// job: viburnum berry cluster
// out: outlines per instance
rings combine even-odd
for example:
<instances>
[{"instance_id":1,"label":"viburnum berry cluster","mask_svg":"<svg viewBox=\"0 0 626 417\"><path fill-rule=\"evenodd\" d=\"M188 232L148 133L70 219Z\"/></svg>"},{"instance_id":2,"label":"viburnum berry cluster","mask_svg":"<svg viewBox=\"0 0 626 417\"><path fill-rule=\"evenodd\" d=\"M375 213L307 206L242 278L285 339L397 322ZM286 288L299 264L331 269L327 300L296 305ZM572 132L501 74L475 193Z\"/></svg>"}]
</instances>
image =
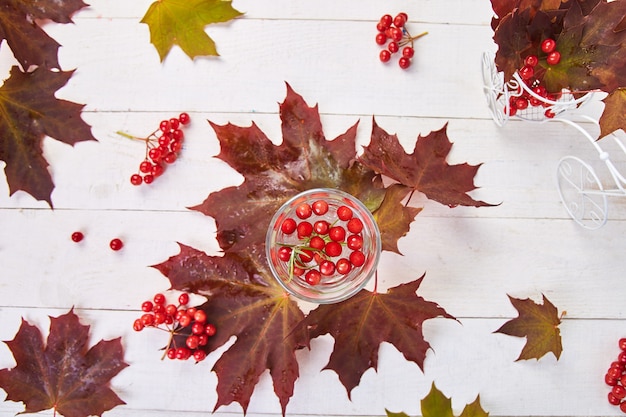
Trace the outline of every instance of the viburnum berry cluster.
<instances>
[{"instance_id":1,"label":"viburnum berry cluster","mask_svg":"<svg viewBox=\"0 0 626 417\"><path fill-rule=\"evenodd\" d=\"M409 68L414 54L414 48L413 41L427 34L427 31L412 37L406 28L406 24L408 17L407 13L401 12L393 18L388 14L383 15L377 25L378 32L375 39L377 44L387 48L380 51L379 57L380 61L385 63L391 60L392 55L401 51L401 55L398 61L398 65L403 69Z\"/></svg>"},{"instance_id":2,"label":"viburnum berry cluster","mask_svg":"<svg viewBox=\"0 0 626 417\"><path fill-rule=\"evenodd\" d=\"M519 110L526 110L529 106L534 107L549 107L553 105L545 100L555 101L562 97L562 92L548 92L541 82L536 76L539 69L544 67L538 67L540 60L545 61L548 66L557 65L560 61L561 57L560 53L556 50L556 41L547 37L541 44L540 48L543 54L542 56L532 55L525 56L524 64L518 71L520 77L529 88L536 96L530 94L522 90L521 94L512 96L509 99L508 113L511 116L515 115ZM548 118L552 118L556 115L551 109L547 108L543 114Z\"/></svg>"},{"instance_id":3,"label":"viburnum berry cluster","mask_svg":"<svg viewBox=\"0 0 626 417\"><path fill-rule=\"evenodd\" d=\"M192 357L198 362L206 358L206 351L202 348L207 345L209 337L215 335L217 329L215 325L208 322L205 311L192 307L188 307L189 299L189 294L185 293L180 294L178 298L178 304L166 304L166 298L164 294L158 293L150 300L144 301L141 306L143 312L142 316L134 321L133 326L134 331L141 331L147 327L151 327L170 332L170 337L165 354L170 359L186 360ZM176 346L177 335L185 336L185 346Z\"/></svg>"},{"instance_id":4,"label":"viburnum berry cluster","mask_svg":"<svg viewBox=\"0 0 626 417\"><path fill-rule=\"evenodd\" d=\"M618 343L620 351L616 361L612 362L605 376L605 383L612 387L612 388L608 395L608 400L611 405L619 406L622 412L626 413L626 338L621 338Z\"/></svg>"},{"instance_id":5,"label":"viburnum berry cluster","mask_svg":"<svg viewBox=\"0 0 626 417\"><path fill-rule=\"evenodd\" d=\"M162 175L167 165L175 162L181 149L184 138L182 127L190 123L190 116L183 112L176 118L161 121L158 129L145 138L139 138L128 135L122 132L117 132L124 136L145 141L146 146L144 159L139 165L138 172L130 176L130 182L134 185L138 186L143 183L150 184L158 177Z\"/></svg>"},{"instance_id":6,"label":"viburnum berry cluster","mask_svg":"<svg viewBox=\"0 0 626 417\"><path fill-rule=\"evenodd\" d=\"M353 211L350 207L343 205L339 206L336 211L336 218L331 223L328 219L329 205L325 200L317 200L310 204L305 202L297 206L295 210L296 218L290 217L286 218L280 226L281 232L287 236L293 235L297 236L298 242L294 244L279 243L278 260L287 263L287 268L291 279L296 277L313 286L320 284L326 278L334 280L349 273L355 268L359 268L365 264L366 257L362 250L364 243L362 232L364 226L362 220L355 216Z\"/></svg>"}]
</instances>

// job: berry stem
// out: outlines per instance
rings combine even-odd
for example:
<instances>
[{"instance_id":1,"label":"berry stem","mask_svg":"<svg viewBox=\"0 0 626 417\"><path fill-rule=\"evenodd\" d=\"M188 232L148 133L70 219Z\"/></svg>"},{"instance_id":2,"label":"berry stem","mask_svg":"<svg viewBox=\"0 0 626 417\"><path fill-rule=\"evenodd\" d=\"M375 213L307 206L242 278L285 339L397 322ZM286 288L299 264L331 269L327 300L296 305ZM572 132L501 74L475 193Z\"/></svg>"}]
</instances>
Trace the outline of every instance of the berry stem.
<instances>
[{"instance_id":1,"label":"berry stem","mask_svg":"<svg viewBox=\"0 0 626 417\"><path fill-rule=\"evenodd\" d=\"M411 35L405 28L405 30L407 37L397 44L401 47L409 44L412 46L414 41L428 34L428 31L423 32L415 36L411 36Z\"/></svg>"}]
</instances>

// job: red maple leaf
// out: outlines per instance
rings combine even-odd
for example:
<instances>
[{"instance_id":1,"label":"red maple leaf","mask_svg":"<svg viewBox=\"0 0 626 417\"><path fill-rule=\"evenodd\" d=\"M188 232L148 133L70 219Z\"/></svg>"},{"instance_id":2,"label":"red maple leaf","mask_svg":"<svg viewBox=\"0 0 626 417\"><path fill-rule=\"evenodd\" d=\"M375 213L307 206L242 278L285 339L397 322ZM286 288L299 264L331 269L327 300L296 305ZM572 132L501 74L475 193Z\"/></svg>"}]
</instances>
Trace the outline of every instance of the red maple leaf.
<instances>
[{"instance_id":1,"label":"red maple leaf","mask_svg":"<svg viewBox=\"0 0 626 417\"><path fill-rule=\"evenodd\" d=\"M95 140L88 125L80 117L83 105L58 99L54 95L56 91L65 85L73 72L54 72L39 68L29 73L22 72L17 67L13 67L9 78L0 89L0 105L3 109L0 118L0 159L6 163L5 171L11 195L19 190L23 190L39 200L45 200L52 206L51 195L54 185L47 168L48 164L43 155L42 148L42 141L46 135L63 142L72 145L80 141Z\"/></svg>"},{"instance_id":2,"label":"red maple leaf","mask_svg":"<svg viewBox=\"0 0 626 417\"><path fill-rule=\"evenodd\" d=\"M89 326L80 324L79 319L72 311L56 318L50 318L50 332L45 344L40 330L23 319L19 329L13 340L5 342L12 352L17 364L13 369L0 369L0 387L7 392L6 400L24 402L26 414L51 409L66 417L85 417L95 415L99 416L118 405L125 404L108 386L110 380L128 365L123 360L123 350L120 338L108 341L101 341L88 350Z\"/></svg>"},{"instance_id":3,"label":"red maple leaf","mask_svg":"<svg viewBox=\"0 0 626 417\"><path fill-rule=\"evenodd\" d=\"M430 345L423 337L422 326L424 321L437 317L454 318L434 302L427 301L416 294L424 276L416 280L390 289L386 294L362 290L348 300L335 304L321 305L309 313L305 321L310 330L311 339L327 333L335 338L335 347L325 368L334 370L350 396L352 389L358 385L363 374L369 368L377 369L379 345L383 342L389 342L402 352L406 359L415 363L423 370L423 363Z\"/></svg>"}]
</instances>

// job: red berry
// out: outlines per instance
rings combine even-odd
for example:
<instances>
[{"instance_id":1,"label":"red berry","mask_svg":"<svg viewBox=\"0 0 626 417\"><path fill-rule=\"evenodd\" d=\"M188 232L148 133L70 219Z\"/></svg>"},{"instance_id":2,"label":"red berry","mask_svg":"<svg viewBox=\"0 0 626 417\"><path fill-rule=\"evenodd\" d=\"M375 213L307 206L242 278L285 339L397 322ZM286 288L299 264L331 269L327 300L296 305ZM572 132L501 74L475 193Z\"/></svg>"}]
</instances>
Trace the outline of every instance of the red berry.
<instances>
[{"instance_id":1,"label":"red berry","mask_svg":"<svg viewBox=\"0 0 626 417\"><path fill-rule=\"evenodd\" d=\"M191 317L187 315L183 315L178 319L179 323L182 327L186 327L190 325L191 323Z\"/></svg>"},{"instance_id":2,"label":"red berry","mask_svg":"<svg viewBox=\"0 0 626 417\"><path fill-rule=\"evenodd\" d=\"M621 350L626 350L626 338L623 338L619 339L618 345Z\"/></svg>"},{"instance_id":3,"label":"red berry","mask_svg":"<svg viewBox=\"0 0 626 417\"><path fill-rule=\"evenodd\" d=\"M176 348L172 348L168 349L166 354L169 359L176 359Z\"/></svg>"},{"instance_id":4,"label":"red berry","mask_svg":"<svg viewBox=\"0 0 626 417\"><path fill-rule=\"evenodd\" d=\"M287 262L291 259L292 249L291 247L283 246L278 249L278 259L279 259L284 262Z\"/></svg>"},{"instance_id":5,"label":"red berry","mask_svg":"<svg viewBox=\"0 0 626 417\"><path fill-rule=\"evenodd\" d=\"M385 34L386 33L380 32L376 34L375 41L378 45L383 45L385 44L387 40L387 35Z\"/></svg>"},{"instance_id":6,"label":"red berry","mask_svg":"<svg viewBox=\"0 0 626 417\"><path fill-rule=\"evenodd\" d=\"M178 129L177 129L172 132L173 141L174 140L180 142L182 142L184 139L184 134L182 130Z\"/></svg>"},{"instance_id":7,"label":"red berry","mask_svg":"<svg viewBox=\"0 0 626 417\"><path fill-rule=\"evenodd\" d=\"M561 56L559 52L557 51L553 51L547 56L546 61L549 65L556 65L560 62Z\"/></svg>"},{"instance_id":8,"label":"red berry","mask_svg":"<svg viewBox=\"0 0 626 417\"><path fill-rule=\"evenodd\" d=\"M178 301L180 305L185 305L189 303L189 296L187 293L183 293L179 295Z\"/></svg>"},{"instance_id":9,"label":"red berry","mask_svg":"<svg viewBox=\"0 0 626 417\"><path fill-rule=\"evenodd\" d=\"M333 262L328 260L325 260L321 262L319 267L319 271L321 275L330 276L334 274L335 272L336 267L334 263Z\"/></svg>"},{"instance_id":10,"label":"red berry","mask_svg":"<svg viewBox=\"0 0 626 417\"><path fill-rule=\"evenodd\" d=\"M301 260L306 263L306 262L310 262L314 257L314 253L310 250L302 250L300 254L298 255L300 259Z\"/></svg>"},{"instance_id":11,"label":"red berry","mask_svg":"<svg viewBox=\"0 0 626 417\"><path fill-rule=\"evenodd\" d=\"M149 313L146 313L141 316L141 322L146 326L152 326L154 323L154 315Z\"/></svg>"},{"instance_id":12,"label":"red berry","mask_svg":"<svg viewBox=\"0 0 626 417\"><path fill-rule=\"evenodd\" d=\"M607 375L613 378L620 378L623 372L623 370L619 368L613 367L612 367L607 371Z\"/></svg>"},{"instance_id":13,"label":"red berry","mask_svg":"<svg viewBox=\"0 0 626 417\"><path fill-rule=\"evenodd\" d=\"M312 205L312 210L315 214L320 216L326 214L328 211L328 207L329 207L327 202L323 200L316 200Z\"/></svg>"},{"instance_id":14,"label":"red berry","mask_svg":"<svg viewBox=\"0 0 626 417\"><path fill-rule=\"evenodd\" d=\"M207 319L206 313L202 310L197 310L194 314L194 318L195 322L200 323L205 323Z\"/></svg>"},{"instance_id":15,"label":"red berry","mask_svg":"<svg viewBox=\"0 0 626 417\"><path fill-rule=\"evenodd\" d=\"M398 63L400 67L400 68L405 69L409 68L411 64L411 60L408 58L403 56L399 59Z\"/></svg>"},{"instance_id":16,"label":"red berry","mask_svg":"<svg viewBox=\"0 0 626 417\"><path fill-rule=\"evenodd\" d=\"M314 223L313 228L316 233L320 235L324 235L328 233L330 226L328 222L324 220L321 220Z\"/></svg>"},{"instance_id":17,"label":"red berry","mask_svg":"<svg viewBox=\"0 0 626 417\"><path fill-rule=\"evenodd\" d=\"M179 115L179 120L181 124L186 125L190 122L190 117L186 112L185 114L184 112Z\"/></svg>"},{"instance_id":18,"label":"red berry","mask_svg":"<svg viewBox=\"0 0 626 417\"><path fill-rule=\"evenodd\" d=\"M141 162L139 166L139 171L143 173L150 173L152 169L152 165L149 161L145 160Z\"/></svg>"},{"instance_id":19,"label":"red berry","mask_svg":"<svg viewBox=\"0 0 626 417\"><path fill-rule=\"evenodd\" d=\"M186 345L189 349L193 350L197 348L199 340L197 335L191 335L187 337L186 341Z\"/></svg>"},{"instance_id":20,"label":"red berry","mask_svg":"<svg viewBox=\"0 0 626 417\"><path fill-rule=\"evenodd\" d=\"M147 174L143 177L144 183L149 184L151 184L154 180L154 176L151 174Z\"/></svg>"},{"instance_id":21,"label":"red berry","mask_svg":"<svg viewBox=\"0 0 626 417\"><path fill-rule=\"evenodd\" d=\"M388 48L389 52L393 53L391 54L398 52L399 50L399 46L397 42L393 41L389 43Z\"/></svg>"},{"instance_id":22,"label":"red berry","mask_svg":"<svg viewBox=\"0 0 626 417\"><path fill-rule=\"evenodd\" d=\"M363 239L361 235L354 234L347 237L347 247L352 250L358 250L362 248L363 246Z\"/></svg>"},{"instance_id":23,"label":"red berry","mask_svg":"<svg viewBox=\"0 0 626 417\"><path fill-rule=\"evenodd\" d=\"M206 333L205 333L198 335L199 340L198 344L200 345L198 346L206 346L208 342L208 337Z\"/></svg>"},{"instance_id":24,"label":"red berry","mask_svg":"<svg viewBox=\"0 0 626 417\"><path fill-rule=\"evenodd\" d=\"M356 234L360 233L363 229L363 225L362 221L358 218L354 217L354 218L350 219L347 224L347 228L351 233Z\"/></svg>"},{"instance_id":25,"label":"red berry","mask_svg":"<svg viewBox=\"0 0 626 417\"><path fill-rule=\"evenodd\" d=\"M354 251L350 254L349 259L353 266L358 267L362 266L365 262L365 255L360 251Z\"/></svg>"},{"instance_id":26,"label":"red berry","mask_svg":"<svg viewBox=\"0 0 626 417\"><path fill-rule=\"evenodd\" d=\"M345 258L340 258L336 263L336 272L339 274L344 275L348 273L349 273L352 268L352 265L349 260Z\"/></svg>"},{"instance_id":27,"label":"red berry","mask_svg":"<svg viewBox=\"0 0 626 417\"><path fill-rule=\"evenodd\" d=\"M143 182L143 178L138 174L133 174L132 176L131 174L130 180L131 184L137 186L141 185Z\"/></svg>"},{"instance_id":28,"label":"red berry","mask_svg":"<svg viewBox=\"0 0 626 417\"><path fill-rule=\"evenodd\" d=\"M381 51L380 50L379 58L381 62L387 62L389 61L391 57L391 53L387 50L385 49Z\"/></svg>"},{"instance_id":29,"label":"red berry","mask_svg":"<svg viewBox=\"0 0 626 417\"><path fill-rule=\"evenodd\" d=\"M548 54L552 52L553 52L556 47L556 41L550 38L546 38L541 44L541 49L544 53Z\"/></svg>"},{"instance_id":30,"label":"red berry","mask_svg":"<svg viewBox=\"0 0 626 417\"><path fill-rule=\"evenodd\" d=\"M554 118L556 115L552 110L548 109L544 112L544 115L548 118Z\"/></svg>"},{"instance_id":31,"label":"red berry","mask_svg":"<svg viewBox=\"0 0 626 417\"><path fill-rule=\"evenodd\" d=\"M313 269L308 271L305 275L305 281L310 285L318 285L321 280L321 275L319 271Z\"/></svg>"},{"instance_id":32,"label":"red berry","mask_svg":"<svg viewBox=\"0 0 626 417\"><path fill-rule=\"evenodd\" d=\"M82 232L78 231L71 233L71 240L74 242L79 242L83 240L84 236L84 235Z\"/></svg>"},{"instance_id":33,"label":"red berry","mask_svg":"<svg viewBox=\"0 0 626 417\"><path fill-rule=\"evenodd\" d=\"M142 320L140 319L136 319L133 324L133 328L135 331L139 331L143 330L145 326Z\"/></svg>"},{"instance_id":34,"label":"red berry","mask_svg":"<svg viewBox=\"0 0 626 417\"><path fill-rule=\"evenodd\" d=\"M605 383L610 386L614 386L617 384L619 380L616 378L612 376L607 373L605 376Z\"/></svg>"},{"instance_id":35,"label":"red berry","mask_svg":"<svg viewBox=\"0 0 626 417\"><path fill-rule=\"evenodd\" d=\"M620 410L624 413L626 413L626 401L622 402L621 402L619 406Z\"/></svg>"},{"instance_id":36,"label":"red berry","mask_svg":"<svg viewBox=\"0 0 626 417\"><path fill-rule=\"evenodd\" d=\"M529 102L526 98L522 97L520 97L516 99L515 103L515 107L519 110L524 110L528 108Z\"/></svg>"},{"instance_id":37,"label":"red berry","mask_svg":"<svg viewBox=\"0 0 626 417\"><path fill-rule=\"evenodd\" d=\"M525 58L524 62L526 66L535 67L538 63L538 57L535 55L530 55Z\"/></svg>"},{"instance_id":38,"label":"red berry","mask_svg":"<svg viewBox=\"0 0 626 417\"><path fill-rule=\"evenodd\" d=\"M166 120L164 120L160 122L159 128L162 132L166 132L170 130L171 128L170 121Z\"/></svg>"},{"instance_id":39,"label":"red berry","mask_svg":"<svg viewBox=\"0 0 626 417\"><path fill-rule=\"evenodd\" d=\"M615 385L614 387L613 385L612 391L611 391L615 397L621 400L625 398L626 396L626 388L620 385Z\"/></svg>"},{"instance_id":40,"label":"red berry","mask_svg":"<svg viewBox=\"0 0 626 417\"><path fill-rule=\"evenodd\" d=\"M407 20L406 18L406 14L402 13L400 14L399 14L394 18L393 23L396 27L403 27L405 24Z\"/></svg>"},{"instance_id":41,"label":"red berry","mask_svg":"<svg viewBox=\"0 0 626 417\"><path fill-rule=\"evenodd\" d=\"M311 235L313 231L313 227L310 222L304 221L297 225L297 233L299 238L307 237Z\"/></svg>"},{"instance_id":42,"label":"red berry","mask_svg":"<svg viewBox=\"0 0 626 417\"><path fill-rule=\"evenodd\" d=\"M158 162L161 159L162 155L160 148L153 148L148 151L148 157L154 161L154 162Z\"/></svg>"},{"instance_id":43,"label":"red berry","mask_svg":"<svg viewBox=\"0 0 626 417\"><path fill-rule=\"evenodd\" d=\"M189 316L189 318L193 320L193 318L197 310L195 307L191 307L187 309L185 313L186 313L187 316Z\"/></svg>"},{"instance_id":44,"label":"red berry","mask_svg":"<svg viewBox=\"0 0 626 417\"><path fill-rule=\"evenodd\" d=\"M163 174L164 170L165 170L163 166L159 164L154 164L152 167L151 171L151 175L155 178Z\"/></svg>"},{"instance_id":45,"label":"red berry","mask_svg":"<svg viewBox=\"0 0 626 417\"><path fill-rule=\"evenodd\" d=\"M175 162L177 158L177 157L176 153L172 152L168 152L163 158L163 159L166 163L171 164Z\"/></svg>"},{"instance_id":46,"label":"red berry","mask_svg":"<svg viewBox=\"0 0 626 417\"><path fill-rule=\"evenodd\" d=\"M207 324L205 327L205 334L208 336L212 336L216 334L216 329L215 325L211 324Z\"/></svg>"},{"instance_id":47,"label":"red berry","mask_svg":"<svg viewBox=\"0 0 626 417\"><path fill-rule=\"evenodd\" d=\"M169 121L171 130L175 130L179 128L180 124L180 120L177 118L170 118Z\"/></svg>"},{"instance_id":48,"label":"red berry","mask_svg":"<svg viewBox=\"0 0 626 417\"><path fill-rule=\"evenodd\" d=\"M346 232L344 228L341 226L334 226L330 228L328 235L330 239L336 242L342 242L344 241L346 236Z\"/></svg>"},{"instance_id":49,"label":"red berry","mask_svg":"<svg viewBox=\"0 0 626 417\"><path fill-rule=\"evenodd\" d=\"M618 356L617 361L621 363L626 364L626 351L622 351Z\"/></svg>"},{"instance_id":50,"label":"red berry","mask_svg":"<svg viewBox=\"0 0 626 417\"><path fill-rule=\"evenodd\" d=\"M353 215L353 210L346 206L340 206L337 210L337 216L340 220L347 221L351 219Z\"/></svg>"},{"instance_id":51,"label":"red berry","mask_svg":"<svg viewBox=\"0 0 626 417\"><path fill-rule=\"evenodd\" d=\"M304 269L300 268L301 267L294 266L292 271L294 276L300 276L304 274Z\"/></svg>"},{"instance_id":52,"label":"red berry","mask_svg":"<svg viewBox=\"0 0 626 417\"><path fill-rule=\"evenodd\" d=\"M296 229L297 225L295 220L291 218L287 218L282 224L281 226L281 230L283 233L288 235L293 233Z\"/></svg>"},{"instance_id":53,"label":"red berry","mask_svg":"<svg viewBox=\"0 0 626 417\"><path fill-rule=\"evenodd\" d=\"M183 347L180 347L176 349L176 359L183 360L184 360L188 359L191 355L191 351L187 348Z\"/></svg>"},{"instance_id":54,"label":"red berry","mask_svg":"<svg viewBox=\"0 0 626 417\"><path fill-rule=\"evenodd\" d=\"M393 27L389 29L390 38L394 41L396 42L400 42L402 39L403 34L402 30L396 27Z\"/></svg>"},{"instance_id":55,"label":"red berry","mask_svg":"<svg viewBox=\"0 0 626 417\"><path fill-rule=\"evenodd\" d=\"M327 243L324 249L325 253L329 256L331 257L335 257L341 255L342 251L342 248L340 243L333 241Z\"/></svg>"},{"instance_id":56,"label":"red berry","mask_svg":"<svg viewBox=\"0 0 626 417\"><path fill-rule=\"evenodd\" d=\"M383 22L378 22L376 26L377 30L380 32L384 32L388 27L383 24Z\"/></svg>"},{"instance_id":57,"label":"red berry","mask_svg":"<svg viewBox=\"0 0 626 417\"><path fill-rule=\"evenodd\" d=\"M321 237L317 236L313 236L310 240L309 243L309 247L310 247L317 250L323 250L326 244L326 242Z\"/></svg>"},{"instance_id":58,"label":"red berry","mask_svg":"<svg viewBox=\"0 0 626 417\"><path fill-rule=\"evenodd\" d=\"M161 293L157 293L153 298L154 303L160 305L164 305L166 300L165 296Z\"/></svg>"},{"instance_id":59,"label":"red berry","mask_svg":"<svg viewBox=\"0 0 626 417\"><path fill-rule=\"evenodd\" d=\"M155 320L155 324L158 325L163 324L166 320L166 316L164 313L160 312L154 314Z\"/></svg>"},{"instance_id":60,"label":"red berry","mask_svg":"<svg viewBox=\"0 0 626 417\"><path fill-rule=\"evenodd\" d=\"M198 335L204 334L205 330L205 324L196 322L192 324L192 328L191 329L193 334Z\"/></svg>"},{"instance_id":61,"label":"red berry","mask_svg":"<svg viewBox=\"0 0 626 417\"><path fill-rule=\"evenodd\" d=\"M388 28L389 27L390 27L393 22L393 19L391 15L387 14L386 14L381 17L380 22Z\"/></svg>"},{"instance_id":62,"label":"red berry","mask_svg":"<svg viewBox=\"0 0 626 417\"><path fill-rule=\"evenodd\" d=\"M414 51L413 47L409 46L405 46L402 51L402 56L408 58L412 58L414 55Z\"/></svg>"},{"instance_id":63,"label":"red berry","mask_svg":"<svg viewBox=\"0 0 626 417\"><path fill-rule=\"evenodd\" d=\"M206 357L206 352L205 352L202 350L195 350L193 354L194 360L197 362L199 362L205 359Z\"/></svg>"},{"instance_id":64,"label":"red berry","mask_svg":"<svg viewBox=\"0 0 626 417\"><path fill-rule=\"evenodd\" d=\"M141 310L145 312L150 312L152 311L154 306L152 302L150 301L145 301L142 303Z\"/></svg>"},{"instance_id":65,"label":"red berry","mask_svg":"<svg viewBox=\"0 0 626 417\"><path fill-rule=\"evenodd\" d=\"M119 238L115 238L111 240L109 245L111 249L115 251L119 251L123 247L123 243Z\"/></svg>"},{"instance_id":66,"label":"red berry","mask_svg":"<svg viewBox=\"0 0 626 417\"><path fill-rule=\"evenodd\" d=\"M312 209L310 205L306 203L302 203L297 207L295 211L297 216L301 219L306 219L311 216L312 212Z\"/></svg>"},{"instance_id":67,"label":"red berry","mask_svg":"<svg viewBox=\"0 0 626 417\"><path fill-rule=\"evenodd\" d=\"M522 79L524 80L528 80L534 76L534 70L532 66L525 65L519 70L519 74Z\"/></svg>"},{"instance_id":68,"label":"red berry","mask_svg":"<svg viewBox=\"0 0 626 417\"><path fill-rule=\"evenodd\" d=\"M616 397L615 396L612 392L609 392L607 398L609 403L613 405L619 405L620 403L620 399Z\"/></svg>"}]
</instances>

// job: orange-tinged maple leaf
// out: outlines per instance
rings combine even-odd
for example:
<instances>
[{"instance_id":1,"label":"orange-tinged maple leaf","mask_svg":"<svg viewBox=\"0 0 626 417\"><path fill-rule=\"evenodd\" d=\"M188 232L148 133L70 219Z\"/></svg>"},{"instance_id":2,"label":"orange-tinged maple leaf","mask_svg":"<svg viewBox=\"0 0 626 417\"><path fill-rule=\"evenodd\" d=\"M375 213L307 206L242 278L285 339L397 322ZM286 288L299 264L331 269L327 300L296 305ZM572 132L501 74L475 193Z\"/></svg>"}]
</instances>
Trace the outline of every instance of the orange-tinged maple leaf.
<instances>
[{"instance_id":1,"label":"orange-tinged maple leaf","mask_svg":"<svg viewBox=\"0 0 626 417\"><path fill-rule=\"evenodd\" d=\"M433 381L429 394L421 400L421 407L422 417L454 417L451 399L447 397L436 387ZM489 413L484 411L480 403L480 398L478 395L474 402L465 406L459 417L488 417ZM387 417L409 417L405 412L392 412L386 410Z\"/></svg>"},{"instance_id":2,"label":"orange-tinged maple leaf","mask_svg":"<svg viewBox=\"0 0 626 417\"><path fill-rule=\"evenodd\" d=\"M621 88L614 91L602 100L604 101L605 108L599 120L601 133L600 134L600 138L608 135L620 129L626 132L626 88Z\"/></svg>"},{"instance_id":3,"label":"orange-tinged maple leaf","mask_svg":"<svg viewBox=\"0 0 626 417\"><path fill-rule=\"evenodd\" d=\"M41 331L24 320L13 340L5 342L12 352L17 364L13 369L0 369L0 387L7 392L7 400L22 402L26 405L24 413L33 413L48 409L52 409L66 417L85 417L95 415L99 416L118 405L125 404L108 386L110 380L128 365L123 360L123 350L120 338L108 341L101 341L88 349L89 326L80 324L78 316L71 311L56 318L50 318L50 332L45 345Z\"/></svg>"},{"instance_id":4,"label":"orange-tinged maple leaf","mask_svg":"<svg viewBox=\"0 0 626 417\"><path fill-rule=\"evenodd\" d=\"M384 294L362 290L351 298L336 304L318 306L315 310L311 311L303 323L309 327L311 339L329 333L335 340L335 347L325 368L334 370L350 396L352 389L358 385L363 374L369 368L377 369L379 345L383 342L389 342L401 352L407 360L414 362L422 369L426 354L431 345L423 338L422 325L425 320L440 317L455 319L435 303L426 300L416 294L424 276L416 280L390 289Z\"/></svg>"},{"instance_id":5,"label":"orange-tinged maple leaf","mask_svg":"<svg viewBox=\"0 0 626 417\"><path fill-rule=\"evenodd\" d=\"M480 165L473 166L466 163L454 165L449 165L446 160L452 146L446 134L447 124L441 129L433 132L424 137L419 135L413 153L409 154L405 152L396 135L391 135L377 125L374 120L372 136L370 144L366 147L360 161L366 166L381 174L389 177L408 187L425 194L428 198L450 206L462 205L467 206L489 206L490 204L472 199L466 192L476 189L473 181Z\"/></svg>"},{"instance_id":6,"label":"orange-tinged maple leaf","mask_svg":"<svg viewBox=\"0 0 626 417\"><path fill-rule=\"evenodd\" d=\"M499 328L496 332L519 337L525 337L527 341L519 356L516 360L539 359L549 352L552 352L558 360L562 351L561 337L559 327L561 320L556 307L543 295L543 304L538 304L530 299L519 299L509 296L510 301L519 312L519 316L507 322Z\"/></svg>"}]
</instances>

